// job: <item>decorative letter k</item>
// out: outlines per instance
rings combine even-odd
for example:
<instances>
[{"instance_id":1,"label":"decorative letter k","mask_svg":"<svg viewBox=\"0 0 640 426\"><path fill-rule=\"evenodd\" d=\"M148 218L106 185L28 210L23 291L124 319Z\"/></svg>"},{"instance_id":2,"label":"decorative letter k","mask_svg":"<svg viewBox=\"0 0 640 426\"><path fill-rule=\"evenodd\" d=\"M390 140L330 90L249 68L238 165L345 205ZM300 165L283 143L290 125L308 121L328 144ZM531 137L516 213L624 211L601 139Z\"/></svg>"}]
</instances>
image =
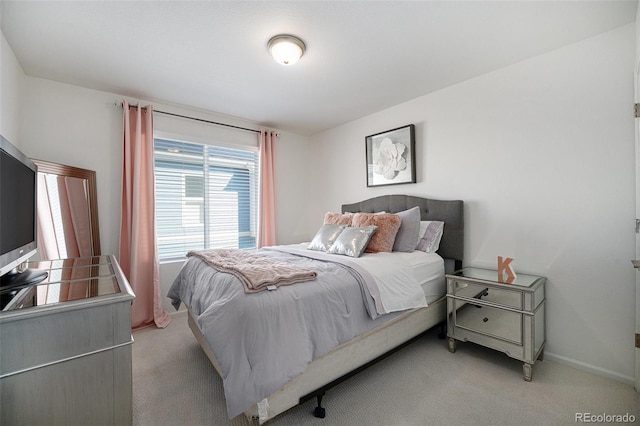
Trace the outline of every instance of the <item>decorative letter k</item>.
<instances>
[{"instance_id":1,"label":"decorative letter k","mask_svg":"<svg viewBox=\"0 0 640 426\"><path fill-rule=\"evenodd\" d=\"M514 260L511 258L503 258L502 256L498 256L498 281L504 283L511 283L515 280L516 276L510 264ZM505 272L507 276L505 280L504 276Z\"/></svg>"}]
</instances>

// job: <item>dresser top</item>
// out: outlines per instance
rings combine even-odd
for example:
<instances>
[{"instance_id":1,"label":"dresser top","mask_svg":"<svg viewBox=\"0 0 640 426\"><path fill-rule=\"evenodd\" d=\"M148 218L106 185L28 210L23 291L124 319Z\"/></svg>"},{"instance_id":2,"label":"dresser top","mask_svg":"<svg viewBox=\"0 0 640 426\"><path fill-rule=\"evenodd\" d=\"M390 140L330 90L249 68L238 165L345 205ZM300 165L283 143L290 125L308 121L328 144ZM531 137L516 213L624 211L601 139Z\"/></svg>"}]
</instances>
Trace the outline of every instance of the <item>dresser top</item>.
<instances>
[{"instance_id":1,"label":"dresser top","mask_svg":"<svg viewBox=\"0 0 640 426\"><path fill-rule=\"evenodd\" d=\"M18 288L12 288L0 290L0 296L4 299L0 319L5 319L12 314L25 314L34 315L41 311L49 311L54 308L59 309L79 308L83 305L101 303L111 303L116 299L132 300L134 295L115 258L111 255L103 255L90 257L29 262L27 266L34 269L46 270L48 274L44 280L36 284ZM28 298L31 303L21 303Z\"/></svg>"},{"instance_id":2,"label":"dresser top","mask_svg":"<svg viewBox=\"0 0 640 426\"><path fill-rule=\"evenodd\" d=\"M545 282L546 278L538 276L522 274L516 273L516 278L509 283L505 276L501 281L497 270L468 267L446 275L449 278L461 278L473 281L517 287L532 289Z\"/></svg>"}]
</instances>

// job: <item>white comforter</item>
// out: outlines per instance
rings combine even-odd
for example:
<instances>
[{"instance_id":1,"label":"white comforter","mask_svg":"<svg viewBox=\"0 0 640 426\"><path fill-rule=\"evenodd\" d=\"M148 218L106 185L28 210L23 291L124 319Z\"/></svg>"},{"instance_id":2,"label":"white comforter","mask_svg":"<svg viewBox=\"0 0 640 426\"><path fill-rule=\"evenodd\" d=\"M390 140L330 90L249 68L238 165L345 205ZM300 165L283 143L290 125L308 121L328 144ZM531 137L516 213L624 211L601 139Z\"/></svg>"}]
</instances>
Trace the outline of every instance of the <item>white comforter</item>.
<instances>
[{"instance_id":1,"label":"white comforter","mask_svg":"<svg viewBox=\"0 0 640 426\"><path fill-rule=\"evenodd\" d=\"M354 258L338 255L325 253L306 249L307 243L272 247L267 249L276 250L320 260L340 263L357 271L363 278L375 303L377 314L383 314L427 306L426 298L415 276L412 265L397 253L389 253L385 252L372 254L364 253L360 258ZM370 315L375 319L376 315Z\"/></svg>"}]
</instances>

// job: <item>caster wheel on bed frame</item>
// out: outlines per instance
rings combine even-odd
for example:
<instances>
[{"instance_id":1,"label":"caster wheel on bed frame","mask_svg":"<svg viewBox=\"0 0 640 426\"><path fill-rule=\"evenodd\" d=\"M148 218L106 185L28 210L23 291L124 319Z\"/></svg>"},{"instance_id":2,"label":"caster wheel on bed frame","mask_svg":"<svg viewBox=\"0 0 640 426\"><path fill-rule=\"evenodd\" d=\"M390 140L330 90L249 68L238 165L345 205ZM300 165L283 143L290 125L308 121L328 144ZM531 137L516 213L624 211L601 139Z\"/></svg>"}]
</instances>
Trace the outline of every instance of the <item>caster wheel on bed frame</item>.
<instances>
[{"instance_id":1,"label":"caster wheel on bed frame","mask_svg":"<svg viewBox=\"0 0 640 426\"><path fill-rule=\"evenodd\" d=\"M438 340L439 339L445 339L447 336L447 324L445 323L447 322L439 324Z\"/></svg>"},{"instance_id":2,"label":"caster wheel on bed frame","mask_svg":"<svg viewBox=\"0 0 640 426\"><path fill-rule=\"evenodd\" d=\"M325 408L321 407L316 407L314 410L314 416L318 418L325 418L326 412Z\"/></svg>"},{"instance_id":3,"label":"caster wheel on bed frame","mask_svg":"<svg viewBox=\"0 0 640 426\"><path fill-rule=\"evenodd\" d=\"M322 399L324 395L324 393L322 394L317 395L317 406L314 410L314 416L317 418L325 418L326 412L325 408L321 407Z\"/></svg>"}]
</instances>

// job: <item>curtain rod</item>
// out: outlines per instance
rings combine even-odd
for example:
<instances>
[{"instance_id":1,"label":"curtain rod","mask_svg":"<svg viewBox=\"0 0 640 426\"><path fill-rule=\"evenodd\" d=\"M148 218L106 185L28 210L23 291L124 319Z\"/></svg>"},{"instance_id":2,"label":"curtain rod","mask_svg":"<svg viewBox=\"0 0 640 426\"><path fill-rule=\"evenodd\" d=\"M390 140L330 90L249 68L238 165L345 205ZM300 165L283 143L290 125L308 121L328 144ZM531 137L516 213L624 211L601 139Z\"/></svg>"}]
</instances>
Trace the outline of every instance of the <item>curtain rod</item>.
<instances>
[{"instance_id":1,"label":"curtain rod","mask_svg":"<svg viewBox=\"0 0 640 426\"><path fill-rule=\"evenodd\" d=\"M182 115L168 112L159 110L153 109L153 112L183 118L201 122L233 128L252 132L256 133L260 133L260 130L258 130L237 126L218 122ZM115 106L123 107L123 102L115 102ZM139 108L139 105L129 105L129 108ZM146 110L146 107L142 107L143 110Z\"/></svg>"}]
</instances>

